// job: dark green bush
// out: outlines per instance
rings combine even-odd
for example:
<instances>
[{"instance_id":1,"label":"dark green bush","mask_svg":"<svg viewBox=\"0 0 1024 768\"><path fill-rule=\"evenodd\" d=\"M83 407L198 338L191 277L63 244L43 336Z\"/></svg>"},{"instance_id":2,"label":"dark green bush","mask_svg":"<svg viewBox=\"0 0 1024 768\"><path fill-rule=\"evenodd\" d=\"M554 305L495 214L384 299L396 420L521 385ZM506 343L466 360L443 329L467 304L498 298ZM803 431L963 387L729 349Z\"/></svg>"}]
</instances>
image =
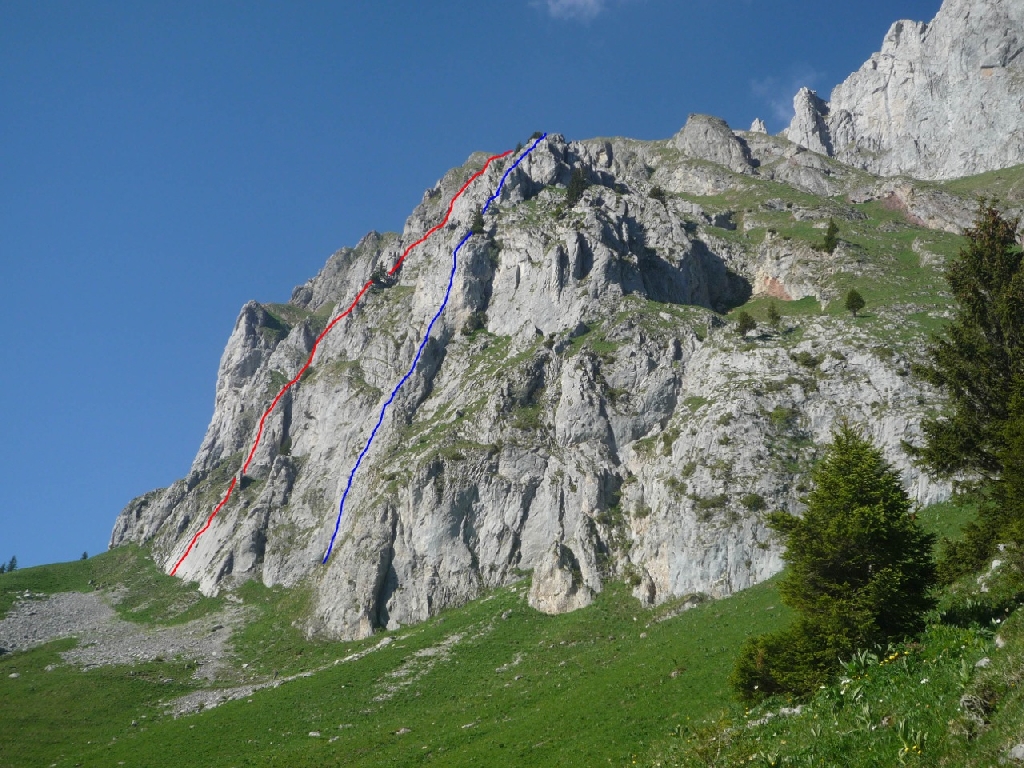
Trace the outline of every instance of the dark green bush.
<instances>
[{"instance_id":1,"label":"dark green bush","mask_svg":"<svg viewBox=\"0 0 1024 768\"><path fill-rule=\"evenodd\" d=\"M791 427L794 423L797 415L795 409L778 406L770 412L769 417L773 425L781 429Z\"/></svg>"},{"instance_id":2,"label":"dark green bush","mask_svg":"<svg viewBox=\"0 0 1024 768\"><path fill-rule=\"evenodd\" d=\"M474 215L471 225L471 232L475 235L483 235L485 228L485 222L481 211L477 210Z\"/></svg>"},{"instance_id":3,"label":"dark green bush","mask_svg":"<svg viewBox=\"0 0 1024 768\"><path fill-rule=\"evenodd\" d=\"M765 509L765 500L760 494L754 493L745 494L741 499L741 504L747 509L751 511L759 511Z\"/></svg>"},{"instance_id":4,"label":"dark green bush","mask_svg":"<svg viewBox=\"0 0 1024 768\"><path fill-rule=\"evenodd\" d=\"M821 358L805 350L791 355L791 358L800 365L809 368L815 368L821 363Z\"/></svg>"},{"instance_id":5,"label":"dark green bush","mask_svg":"<svg viewBox=\"0 0 1024 768\"><path fill-rule=\"evenodd\" d=\"M778 632L752 637L744 644L730 677L730 684L741 700L747 703L753 703L775 695L786 694L804 696L818 689L829 677L829 667L837 662L831 655L833 648L820 637L815 626L799 622L792 627Z\"/></svg>"},{"instance_id":6,"label":"dark green bush","mask_svg":"<svg viewBox=\"0 0 1024 768\"><path fill-rule=\"evenodd\" d=\"M584 170L578 166L573 172L568 185L565 203L567 208L572 208L582 197L586 189L589 185Z\"/></svg>"},{"instance_id":7,"label":"dark green bush","mask_svg":"<svg viewBox=\"0 0 1024 768\"><path fill-rule=\"evenodd\" d=\"M371 275L371 279L374 289L384 289L392 287L398 283L398 278L397 274L389 274L387 268L383 265L378 265L373 271Z\"/></svg>"}]
</instances>

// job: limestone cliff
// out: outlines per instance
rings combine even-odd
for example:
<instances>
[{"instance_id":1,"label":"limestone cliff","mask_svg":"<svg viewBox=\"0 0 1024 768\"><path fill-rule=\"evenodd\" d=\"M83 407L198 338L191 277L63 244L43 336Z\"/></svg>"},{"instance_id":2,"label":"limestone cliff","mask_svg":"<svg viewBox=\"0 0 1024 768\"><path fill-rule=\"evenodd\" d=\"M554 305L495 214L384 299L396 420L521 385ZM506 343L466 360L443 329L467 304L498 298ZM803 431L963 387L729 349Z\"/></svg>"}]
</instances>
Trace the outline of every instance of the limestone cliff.
<instances>
[{"instance_id":1,"label":"limestone cliff","mask_svg":"<svg viewBox=\"0 0 1024 768\"><path fill-rule=\"evenodd\" d=\"M794 99L795 115L786 133L789 139L807 148L877 174L889 176L903 174L922 179L950 179L1024 163L1024 4L1018 0L945 0L932 22L896 21L883 40L882 47L862 67L834 89L827 103L805 88Z\"/></svg>"},{"instance_id":2,"label":"limestone cliff","mask_svg":"<svg viewBox=\"0 0 1024 768\"><path fill-rule=\"evenodd\" d=\"M308 630L343 637L364 636L377 627L414 622L533 570L532 605L553 613L585 605L611 579L626 579L647 604L686 593L728 594L774 574L782 563L760 515L766 509L800 510L809 466L839 414L861 423L900 469L914 500L930 503L949 493L909 464L899 441L917 439L919 415L936 404L935 396L906 374L924 328L947 311L931 286L956 239L895 205L880 180L762 132L733 132L720 120L694 115L678 136L660 143L621 139L572 142L550 135L514 172L478 234L461 250L451 301L434 330L420 366L398 396L356 478L333 554L322 566L344 484L384 401L409 364L447 285L452 252L503 172L494 166L457 202L448 225L409 255L396 286L375 288L323 341L312 369L276 407L249 473L178 571L210 594L256 577L267 584L311 583L315 597ZM117 519L110 543L144 542L169 570L215 506L251 445L258 418L280 388L302 366L317 334L381 265L388 266L442 216L450 198L484 158L476 154L428 190L400 233L370 233L356 247L339 250L287 303L243 306L220 363L213 418L187 478L131 502ZM740 338L722 315L754 294L797 303L780 325ZM856 322L834 308L849 281L885 286L869 317ZM832 255L811 247L830 216L841 220L844 240ZM914 268L907 278L887 234L914 241ZM591 185L575 205L567 205L564 188L578 167ZM974 202L949 194L937 209L961 216Z\"/></svg>"}]
</instances>

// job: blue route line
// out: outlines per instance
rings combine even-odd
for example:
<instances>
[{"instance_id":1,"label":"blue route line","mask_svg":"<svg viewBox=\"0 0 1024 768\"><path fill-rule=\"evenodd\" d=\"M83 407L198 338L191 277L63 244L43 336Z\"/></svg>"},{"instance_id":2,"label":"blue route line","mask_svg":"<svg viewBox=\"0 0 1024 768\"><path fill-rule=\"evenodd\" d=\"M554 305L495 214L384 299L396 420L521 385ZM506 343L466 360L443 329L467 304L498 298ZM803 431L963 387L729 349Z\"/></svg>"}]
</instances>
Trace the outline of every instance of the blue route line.
<instances>
[{"instance_id":1,"label":"blue route line","mask_svg":"<svg viewBox=\"0 0 1024 768\"><path fill-rule=\"evenodd\" d=\"M449 301L457 266L457 255L462 246L474 235L470 231L458 244L452 254L452 265L444 298L440 307L429 323L428 328L419 346L412 365L396 386L382 408L377 422L365 446L361 452L348 478L347 485L340 502L337 520L330 542L322 562L326 564L330 556L338 534L346 501L352 486L355 475L363 459L368 452L377 433L383 422L388 408L392 404L400 389L414 373L436 322L440 317ZM548 133L543 133L504 173L493 195L489 197L482 209L482 213L486 213L491 203L498 198L507 179L511 173L546 137Z\"/></svg>"}]
</instances>

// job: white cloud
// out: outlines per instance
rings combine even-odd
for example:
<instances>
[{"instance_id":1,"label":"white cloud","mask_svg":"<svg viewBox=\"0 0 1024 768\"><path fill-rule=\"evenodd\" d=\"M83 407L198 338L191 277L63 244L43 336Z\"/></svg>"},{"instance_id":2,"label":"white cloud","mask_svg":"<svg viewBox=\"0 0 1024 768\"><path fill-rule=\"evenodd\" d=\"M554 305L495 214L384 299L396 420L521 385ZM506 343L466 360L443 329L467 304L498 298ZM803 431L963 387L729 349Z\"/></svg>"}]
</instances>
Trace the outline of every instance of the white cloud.
<instances>
[{"instance_id":1,"label":"white cloud","mask_svg":"<svg viewBox=\"0 0 1024 768\"><path fill-rule=\"evenodd\" d=\"M645 0L530 0L530 5L545 10L553 17L557 19L582 21L587 22L594 19L612 6L621 6L645 2Z\"/></svg>"},{"instance_id":2,"label":"white cloud","mask_svg":"<svg viewBox=\"0 0 1024 768\"><path fill-rule=\"evenodd\" d=\"M589 20L597 16L605 8L605 0L545 0L545 4L549 13L555 18Z\"/></svg>"}]
</instances>

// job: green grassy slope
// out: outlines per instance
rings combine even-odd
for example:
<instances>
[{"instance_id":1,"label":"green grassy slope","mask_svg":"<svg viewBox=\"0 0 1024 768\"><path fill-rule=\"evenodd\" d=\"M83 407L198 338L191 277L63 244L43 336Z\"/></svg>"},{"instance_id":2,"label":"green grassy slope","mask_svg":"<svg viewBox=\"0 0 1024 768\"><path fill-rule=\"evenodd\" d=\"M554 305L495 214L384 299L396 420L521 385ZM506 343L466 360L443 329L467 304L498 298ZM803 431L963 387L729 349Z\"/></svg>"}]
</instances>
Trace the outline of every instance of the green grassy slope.
<instances>
[{"instance_id":1,"label":"green grassy slope","mask_svg":"<svg viewBox=\"0 0 1024 768\"><path fill-rule=\"evenodd\" d=\"M778 629L790 619L771 582L672 616L682 600L645 611L622 585L611 585L590 608L551 618L526 606L527 579L424 623L355 643L306 641L291 622L307 609L305 593L250 585L241 592L249 622L235 637L230 668L215 685L312 673L197 714L169 717L162 703L199 687L185 659L83 671L61 663L58 653L74 644L70 639L0 659L0 766L48 765L223 766L361 766L509 764L527 766L578 765L687 764L696 738L711 739L708 722L743 722L748 715L731 700L726 681L738 648L749 635ZM884 666L861 686L863 700L886 699L871 710L871 718L901 711L906 728L927 734L935 744L978 657L991 651L992 632L938 625L901 663ZM184 585L159 573L139 549L118 550L85 562L33 568L0 577L0 592L86 589L99 573L150 580L147 590L167 603L179 602ZM862 750L880 736L853 727L859 710L849 706L828 730L828 754ZM811 715L772 723L770 731L791 744L822 737L819 722L836 704L824 694ZM948 504L922 510L921 518L930 529L952 534L968 510ZM884 733L882 753L890 756L899 730ZM166 612L153 611L143 623L167 622ZM377 647L356 661L333 661ZM765 732L752 729L749 738L765 740ZM749 746L734 739L739 752Z\"/></svg>"},{"instance_id":2,"label":"green grassy slope","mask_svg":"<svg viewBox=\"0 0 1024 768\"><path fill-rule=\"evenodd\" d=\"M610 588L589 608L556 618L539 614L526 605L527 580L418 626L387 634L394 642L357 660L334 665L333 660L376 645L384 634L358 643L304 642L289 622L304 602L281 590L250 589L245 600L253 609L253 623L238 636L233 665L285 673L328 666L318 672L202 713L176 718L162 716L164 702L195 687L182 660L82 672L67 665L44 671L72 641L59 641L31 652L0 656L0 766L59 765L233 766L409 765L433 761L448 765L490 764L499 756L517 766L623 764L680 718L698 719L726 705L725 683L735 651L749 633L775 629L786 617L771 582L722 601L707 603L661 622L674 603L652 612L642 609L622 585ZM18 577L19 587L36 590L44 583L56 588L67 565L28 569Z\"/></svg>"},{"instance_id":3,"label":"green grassy slope","mask_svg":"<svg viewBox=\"0 0 1024 768\"><path fill-rule=\"evenodd\" d=\"M12 573L0 575L0 619L5 616L17 596L28 590L34 593L52 594L58 592L87 592L115 587L121 588L115 610L124 620L165 625L187 622L217 610L225 604L222 599L205 597L195 589L179 580L166 577L142 549L134 545L127 545L86 560L74 561L18 570Z\"/></svg>"}]
</instances>

